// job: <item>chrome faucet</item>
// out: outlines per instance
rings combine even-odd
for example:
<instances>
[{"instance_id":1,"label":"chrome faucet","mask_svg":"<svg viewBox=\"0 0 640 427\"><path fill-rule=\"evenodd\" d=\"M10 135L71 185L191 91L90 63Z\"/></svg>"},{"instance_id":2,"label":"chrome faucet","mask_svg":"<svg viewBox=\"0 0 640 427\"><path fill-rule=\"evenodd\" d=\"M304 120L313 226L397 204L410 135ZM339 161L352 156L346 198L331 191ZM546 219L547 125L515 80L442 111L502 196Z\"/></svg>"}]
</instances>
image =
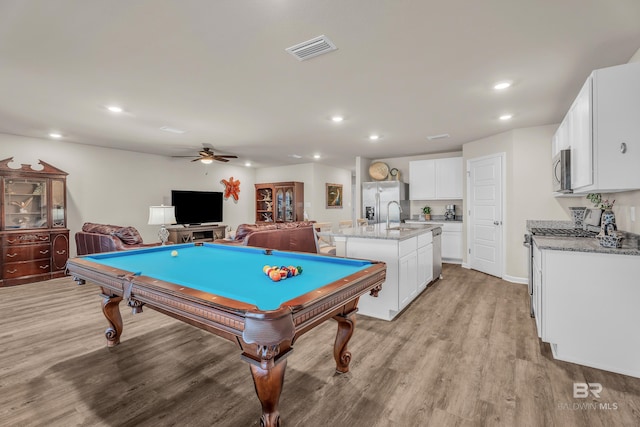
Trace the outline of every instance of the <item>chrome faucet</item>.
<instances>
[{"instance_id":1,"label":"chrome faucet","mask_svg":"<svg viewBox=\"0 0 640 427\"><path fill-rule=\"evenodd\" d=\"M387 203L387 213L386 224L386 228L389 229L390 221L390 217L389 213L391 204L395 204L398 206L399 214L399 219L400 217L402 212L402 208L400 204L397 201L393 200Z\"/></svg>"}]
</instances>

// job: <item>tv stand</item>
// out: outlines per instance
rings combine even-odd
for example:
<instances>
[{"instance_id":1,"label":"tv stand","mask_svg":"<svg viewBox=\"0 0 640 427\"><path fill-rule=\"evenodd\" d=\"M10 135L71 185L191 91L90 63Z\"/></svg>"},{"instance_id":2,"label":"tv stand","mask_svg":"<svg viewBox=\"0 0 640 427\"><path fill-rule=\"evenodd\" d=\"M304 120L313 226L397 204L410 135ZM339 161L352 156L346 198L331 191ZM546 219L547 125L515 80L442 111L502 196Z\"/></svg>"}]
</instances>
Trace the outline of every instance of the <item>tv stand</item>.
<instances>
[{"instance_id":1,"label":"tv stand","mask_svg":"<svg viewBox=\"0 0 640 427\"><path fill-rule=\"evenodd\" d=\"M210 242L216 239L221 239L225 238L225 234L226 226L214 224L215 225L191 225L183 227L167 227L169 234L169 241L178 244L182 243L201 242Z\"/></svg>"}]
</instances>

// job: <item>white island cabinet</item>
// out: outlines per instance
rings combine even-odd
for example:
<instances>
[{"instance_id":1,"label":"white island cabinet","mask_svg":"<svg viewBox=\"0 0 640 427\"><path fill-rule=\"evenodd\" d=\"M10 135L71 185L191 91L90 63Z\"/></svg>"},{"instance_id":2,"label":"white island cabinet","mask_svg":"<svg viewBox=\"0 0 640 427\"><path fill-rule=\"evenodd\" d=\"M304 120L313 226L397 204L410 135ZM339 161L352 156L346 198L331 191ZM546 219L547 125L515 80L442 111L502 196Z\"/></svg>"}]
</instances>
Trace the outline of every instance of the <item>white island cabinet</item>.
<instances>
[{"instance_id":1,"label":"white island cabinet","mask_svg":"<svg viewBox=\"0 0 640 427\"><path fill-rule=\"evenodd\" d=\"M336 255L382 261L387 264L386 280L377 298L365 294L360 298L358 313L385 320L391 320L395 317L426 288L433 279L433 254L432 231L437 225L403 225L398 229L386 229L385 223L340 230L334 233L330 232L319 233L332 236L336 244Z\"/></svg>"}]
</instances>

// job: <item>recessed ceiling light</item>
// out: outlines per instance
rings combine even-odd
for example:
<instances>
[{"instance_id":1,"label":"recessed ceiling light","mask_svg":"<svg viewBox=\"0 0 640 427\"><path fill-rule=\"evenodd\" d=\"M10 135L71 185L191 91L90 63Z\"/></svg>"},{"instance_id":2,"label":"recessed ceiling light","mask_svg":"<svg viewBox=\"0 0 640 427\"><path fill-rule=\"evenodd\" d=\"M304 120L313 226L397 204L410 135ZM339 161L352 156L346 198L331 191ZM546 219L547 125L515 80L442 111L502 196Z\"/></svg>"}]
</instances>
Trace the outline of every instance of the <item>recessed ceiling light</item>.
<instances>
[{"instance_id":1,"label":"recessed ceiling light","mask_svg":"<svg viewBox=\"0 0 640 427\"><path fill-rule=\"evenodd\" d=\"M494 89L497 90L502 90L506 89L510 87L512 83L507 81L503 81L505 82L499 82L494 85Z\"/></svg>"},{"instance_id":2,"label":"recessed ceiling light","mask_svg":"<svg viewBox=\"0 0 640 427\"><path fill-rule=\"evenodd\" d=\"M123 108L119 106L113 105L105 107L109 110L109 111L115 113L119 113L123 112Z\"/></svg>"},{"instance_id":3,"label":"recessed ceiling light","mask_svg":"<svg viewBox=\"0 0 640 427\"><path fill-rule=\"evenodd\" d=\"M319 159L321 158L320 154L314 154L313 158L315 159Z\"/></svg>"},{"instance_id":4,"label":"recessed ceiling light","mask_svg":"<svg viewBox=\"0 0 640 427\"><path fill-rule=\"evenodd\" d=\"M301 155L295 154L289 154L288 156L292 158L299 159L303 158L302 157Z\"/></svg>"},{"instance_id":5,"label":"recessed ceiling light","mask_svg":"<svg viewBox=\"0 0 640 427\"><path fill-rule=\"evenodd\" d=\"M379 140L380 136L376 134L373 134L369 136L369 138L371 141L375 141Z\"/></svg>"},{"instance_id":6,"label":"recessed ceiling light","mask_svg":"<svg viewBox=\"0 0 640 427\"><path fill-rule=\"evenodd\" d=\"M332 119L332 121L338 123L343 121L345 119L341 116L333 116Z\"/></svg>"},{"instance_id":7,"label":"recessed ceiling light","mask_svg":"<svg viewBox=\"0 0 640 427\"><path fill-rule=\"evenodd\" d=\"M57 132L51 132L50 134L49 132L49 137L57 139L62 138L62 134L61 134Z\"/></svg>"},{"instance_id":8,"label":"recessed ceiling light","mask_svg":"<svg viewBox=\"0 0 640 427\"><path fill-rule=\"evenodd\" d=\"M448 138L451 136L447 133L443 133L443 134L434 135L430 136L427 137L428 140L432 140Z\"/></svg>"},{"instance_id":9,"label":"recessed ceiling light","mask_svg":"<svg viewBox=\"0 0 640 427\"><path fill-rule=\"evenodd\" d=\"M247 163L246 161L244 165L247 167L250 167L251 165L251 163L247 161Z\"/></svg>"},{"instance_id":10,"label":"recessed ceiling light","mask_svg":"<svg viewBox=\"0 0 640 427\"><path fill-rule=\"evenodd\" d=\"M501 115L499 118L499 119L504 121L509 120L513 117L511 114L504 114L506 115Z\"/></svg>"}]
</instances>

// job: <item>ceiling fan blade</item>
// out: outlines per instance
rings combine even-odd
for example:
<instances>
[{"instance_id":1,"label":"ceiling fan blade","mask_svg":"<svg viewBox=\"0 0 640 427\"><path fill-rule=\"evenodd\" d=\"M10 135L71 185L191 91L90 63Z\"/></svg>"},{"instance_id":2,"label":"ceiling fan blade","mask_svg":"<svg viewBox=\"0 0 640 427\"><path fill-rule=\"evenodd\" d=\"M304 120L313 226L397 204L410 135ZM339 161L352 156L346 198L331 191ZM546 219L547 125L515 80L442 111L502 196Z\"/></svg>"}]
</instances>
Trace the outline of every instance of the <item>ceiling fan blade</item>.
<instances>
[{"instance_id":1,"label":"ceiling fan blade","mask_svg":"<svg viewBox=\"0 0 640 427\"><path fill-rule=\"evenodd\" d=\"M191 162L194 162L199 161L203 158L198 158L191 160Z\"/></svg>"},{"instance_id":2,"label":"ceiling fan blade","mask_svg":"<svg viewBox=\"0 0 640 427\"><path fill-rule=\"evenodd\" d=\"M238 158L237 156L233 155L216 155L216 157L225 158Z\"/></svg>"},{"instance_id":3,"label":"ceiling fan blade","mask_svg":"<svg viewBox=\"0 0 640 427\"><path fill-rule=\"evenodd\" d=\"M228 162L229 160L220 156L213 156L213 160L214 159L218 161L224 162Z\"/></svg>"}]
</instances>

